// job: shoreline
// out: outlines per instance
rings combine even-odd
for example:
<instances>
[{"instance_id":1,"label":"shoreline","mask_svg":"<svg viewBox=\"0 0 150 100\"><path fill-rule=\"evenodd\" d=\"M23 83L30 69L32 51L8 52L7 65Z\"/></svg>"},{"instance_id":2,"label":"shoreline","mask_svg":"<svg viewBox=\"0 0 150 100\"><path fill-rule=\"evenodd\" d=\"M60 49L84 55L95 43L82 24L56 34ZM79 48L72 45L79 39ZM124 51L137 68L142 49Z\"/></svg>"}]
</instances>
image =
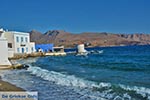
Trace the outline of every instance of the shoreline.
<instances>
[{"instance_id":1,"label":"shoreline","mask_svg":"<svg viewBox=\"0 0 150 100\"><path fill-rule=\"evenodd\" d=\"M11 83L4 81L1 79L0 80L0 89L1 93L3 90L3 92L10 91L17 91L24 92L25 90L20 87L18 87L15 85Z\"/></svg>"},{"instance_id":2,"label":"shoreline","mask_svg":"<svg viewBox=\"0 0 150 100\"><path fill-rule=\"evenodd\" d=\"M20 92L18 91L23 92L26 91L20 87L17 87L16 85L9 82L5 81L1 78L1 74L0 77L0 92L6 92L11 91L9 92L14 91ZM3 66L3 68L0 68L0 71L5 70L11 70L9 71L13 70L12 66ZM14 62L11 64L16 64ZM16 59L15 62L17 61ZM1 67L2 67L2 66L1 65Z\"/></svg>"},{"instance_id":3,"label":"shoreline","mask_svg":"<svg viewBox=\"0 0 150 100\"><path fill-rule=\"evenodd\" d=\"M102 47L107 47L105 48L110 47L120 47L133 46L149 46L150 44L142 44L144 45L140 44L142 45L113 45L101 46L89 46L84 48L89 48ZM67 47L64 49L76 49L76 47Z\"/></svg>"}]
</instances>

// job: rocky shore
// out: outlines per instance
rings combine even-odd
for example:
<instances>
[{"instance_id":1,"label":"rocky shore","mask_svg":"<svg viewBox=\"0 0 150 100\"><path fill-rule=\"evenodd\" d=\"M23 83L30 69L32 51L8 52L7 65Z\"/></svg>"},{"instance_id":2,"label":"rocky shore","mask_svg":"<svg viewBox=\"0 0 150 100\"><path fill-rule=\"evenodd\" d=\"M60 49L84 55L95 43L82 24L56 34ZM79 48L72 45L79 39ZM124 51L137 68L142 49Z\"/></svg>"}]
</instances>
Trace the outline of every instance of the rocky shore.
<instances>
[{"instance_id":1,"label":"rocky shore","mask_svg":"<svg viewBox=\"0 0 150 100\"><path fill-rule=\"evenodd\" d=\"M9 60L14 60L24 58L24 59L30 57L36 57L45 56L44 53L40 52L34 52L36 53L26 54L27 53L21 54L14 54L14 57L9 58Z\"/></svg>"}]
</instances>

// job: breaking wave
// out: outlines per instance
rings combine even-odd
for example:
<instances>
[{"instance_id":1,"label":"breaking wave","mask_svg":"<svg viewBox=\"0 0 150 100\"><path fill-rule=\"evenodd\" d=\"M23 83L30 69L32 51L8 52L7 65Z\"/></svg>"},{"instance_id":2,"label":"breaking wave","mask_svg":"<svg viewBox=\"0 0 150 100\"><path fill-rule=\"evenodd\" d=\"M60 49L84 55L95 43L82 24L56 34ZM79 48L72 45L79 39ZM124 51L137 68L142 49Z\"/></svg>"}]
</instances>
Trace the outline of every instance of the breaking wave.
<instances>
[{"instance_id":1,"label":"breaking wave","mask_svg":"<svg viewBox=\"0 0 150 100\"><path fill-rule=\"evenodd\" d=\"M82 79L77 77L73 75L67 75L59 72L51 71L34 66L30 66L28 70L28 71L37 76L42 78L42 79L50 81L55 83L56 84L64 86L75 87L80 88L81 90L86 90L86 92L84 91L84 92L82 91L82 94L87 94L92 95L90 96L94 98L97 97L102 97L106 99L117 100L136 100L150 100L150 90L149 88L133 86L127 86L120 84L121 85L116 85L114 84L101 82L99 83ZM87 92L88 90L88 94ZM77 90L78 92L78 89Z\"/></svg>"}]
</instances>

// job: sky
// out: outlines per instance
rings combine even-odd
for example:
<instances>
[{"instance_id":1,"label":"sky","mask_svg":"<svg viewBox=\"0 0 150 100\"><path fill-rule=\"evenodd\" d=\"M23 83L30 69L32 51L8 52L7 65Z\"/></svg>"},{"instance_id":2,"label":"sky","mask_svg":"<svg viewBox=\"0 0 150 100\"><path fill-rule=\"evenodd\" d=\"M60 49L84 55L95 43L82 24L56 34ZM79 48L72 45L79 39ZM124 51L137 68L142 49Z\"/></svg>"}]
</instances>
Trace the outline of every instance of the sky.
<instances>
[{"instance_id":1,"label":"sky","mask_svg":"<svg viewBox=\"0 0 150 100\"><path fill-rule=\"evenodd\" d=\"M150 34L150 0L0 0L0 27L2 27L9 30L24 31L30 31L34 29L43 32L45 32L49 30L64 30L68 32L76 33L87 32L100 32L121 33L146 33Z\"/></svg>"}]
</instances>

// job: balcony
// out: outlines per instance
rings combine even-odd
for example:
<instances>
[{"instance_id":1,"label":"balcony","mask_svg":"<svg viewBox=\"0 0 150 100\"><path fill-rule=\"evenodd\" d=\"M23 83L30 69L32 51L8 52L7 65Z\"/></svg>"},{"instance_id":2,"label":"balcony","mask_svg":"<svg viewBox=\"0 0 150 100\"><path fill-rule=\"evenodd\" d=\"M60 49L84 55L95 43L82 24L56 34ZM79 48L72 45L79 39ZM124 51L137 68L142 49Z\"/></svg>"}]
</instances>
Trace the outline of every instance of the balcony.
<instances>
[{"instance_id":1,"label":"balcony","mask_svg":"<svg viewBox=\"0 0 150 100\"><path fill-rule=\"evenodd\" d=\"M25 42L21 42L20 45L20 46L24 46L22 47L26 46L26 43Z\"/></svg>"}]
</instances>

